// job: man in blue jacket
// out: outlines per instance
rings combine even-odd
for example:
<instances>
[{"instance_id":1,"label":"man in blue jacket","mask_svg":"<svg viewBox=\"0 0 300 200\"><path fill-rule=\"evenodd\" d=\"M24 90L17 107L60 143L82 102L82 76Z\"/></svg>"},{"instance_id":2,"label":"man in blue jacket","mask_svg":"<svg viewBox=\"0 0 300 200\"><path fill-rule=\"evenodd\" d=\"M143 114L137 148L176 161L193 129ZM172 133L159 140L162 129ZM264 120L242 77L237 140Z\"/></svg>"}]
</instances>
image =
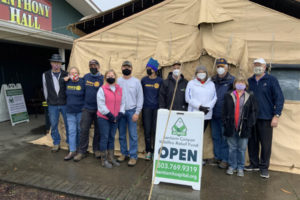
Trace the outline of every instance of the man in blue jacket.
<instances>
[{"instance_id":1,"label":"man in blue jacket","mask_svg":"<svg viewBox=\"0 0 300 200\"><path fill-rule=\"evenodd\" d=\"M284 103L284 97L278 81L276 78L266 73L266 61L262 58L254 60L254 75L248 79L249 85L249 90L253 92L256 99L258 103L259 109L255 130L252 137L249 140L248 145L248 149L250 161L250 165L244 168L247 171L256 171L260 170L261 172L260 176L263 178L269 178L269 174L268 170L270 161L272 141L273 132L273 128L278 126L278 121L280 117L283 107ZM260 159L259 156L259 146L261 147Z\"/></svg>"},{"instance_id":2,"label":"man in blue jacket","mask_svg":"<svg viewBox=\"0 0 300 200\"><path fill-rule=\"evenodd\" d=\"M222 123L222 111L224 100L224 95L229 91L233 89L233 84L235 77L231 75L228 71L228 64L225 58L221 58L216 60L217 75L213 76L212 79L215 85L216 89L217 97L217 101L213 110L213 116L211 122L212 134L213 144L214 158L213 162L223 169L227 168L228 164L228 155L229 151L227 142L223 134L224 129Z\"/></svg>"},{"instance_id":3,"label":"man in blue jacket","mask_svg":"<svg viewBox=\"0 0 300 200\"><path fill-rule=\"evenodd\" d=\"M80 136L79 153L74 157L74 161L77 162L81 160L85 157L89 142L89 130L91 127L92 123L94 123L94 129L93 148L94 154L96 158L100 158L100 149L99 151L100 135L99 130L97 122L97 100L96 96L99 88L103 85L103 75L99 73L100 66L98 61L93 59L89 63L90 73L86 74L83 78L85 83L85 98L82 113L80 125Z\"/></svg>"}]
</instances>

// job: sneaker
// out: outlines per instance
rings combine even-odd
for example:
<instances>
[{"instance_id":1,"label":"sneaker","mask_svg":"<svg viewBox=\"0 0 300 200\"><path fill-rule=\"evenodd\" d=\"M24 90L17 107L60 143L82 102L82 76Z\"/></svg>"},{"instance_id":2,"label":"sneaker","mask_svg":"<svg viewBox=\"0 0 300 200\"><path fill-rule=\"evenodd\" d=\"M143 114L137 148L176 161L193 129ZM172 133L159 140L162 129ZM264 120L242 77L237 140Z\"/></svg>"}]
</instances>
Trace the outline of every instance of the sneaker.
<instances>
[{"instance_id":1,"label":"sneaker","mask_svg":"<svg viewBox=\"0 0 300 200\"><path fill-rule=\"evenodd\" d=\"M245 166L244 170L249 172L254 171L259 171L259 168L254 166L251 164L247 166Z\"/></svg>"},{"instance_id":2,"label":"sneaker","mask_svg":"<svg viewBox=\"0 0 300 200\"><path fill-rule=\"evenodd\" d=\"M226 172L226 174L231 175L233 175L234 171L234 169L230 167L229 167Z\"/></svg>"},{"instance_id":3,"label":"sneaker","mask_svg":"<svg viewBox=\"0 0 300 200\"><path fill-rule=\"evenodd\" d=\"M147 161L150 161L152 157L152 156L151 152L148 152L145 157L146 162Z\"/></svg>"},{"instance_id":4,"label":"sneaker","mask_svg":"<svg viewBox=\"0 0 300 200\"><path fill-rule=\"evenodd\" d=\"M132 167L136 165L137 161L137 159L131 158L130 159L128 163L129 164L127 165Z\"/></svg>"},{"instance_id":5,"label":"sneaker","mask_svg":"<svg viewBox=\"0 0 300 200\"><path fill-rule=\"evenodd\" d=\"M118 157L117 161L122 162L124 162L127 158L125 155L121 154L122 155Z\"/></svg>"},{"instance_id":6,"label":"sneaker","mask_svg":"<svg viewBox=\"0 0 300 200\"><path fill-rule=\"evenodd\" d=\"M74 158L73 160L76 162L78 162L86 157L86 155L82 153L78 153Z\"/></svg>"},{"instance_id":7,"label":"sneaker","mask_svg":"<svg viewBox=\"0 0 300 200\"><path fill-rule=\"evenodd\" d=\"M261 172L260 176L263 178L268 179L270 177L269 173L267 169L263 169L265 170L261 170Z\"/></svg>"},{"instance_id":8,"label":"sneaker","mask_svg":"<svg viewBox=\"0 0 300 200\"><path fill-rule=\"evenodd\" d=\"M95 158L99 159L101 156L101 155L100 151L95 151L94 154Z\"/></svg>"},{"instance_id":9,"label":"sneaker","mask_svg":"<svg viewBox=\"0 0 300 200\"><path fill-rule=\"evenodd\" d=\"M237 176L239 177L243 177L244 175L244 170L242 169L238 169L237 172Z\"/></svg>"},{"instance_id":10,"label":"sneaker","mask_svg":"<svg viewBox=\"0 0 300 200\"><path fill-rule=\"evenodd\" d=\"M73 159L76 154L76 152L69 152L69 154L63 158L65 159L63 160L67 161Z\"/></svg>"},{"instance_id":11,"label":"sneaker","mask_svg":"<svg viewBox=\"0 0 300 200\"><path fill-rule=\"evenodd\" d=\"M228 167L228 163L223 161L217 166L222 169L226 169Z\"/></svg>"},{"instance_id":12,"label":"sneaker","mask_svg":"<svg viewBox=\"0 0 300 200\"><path fill-rule=\"evenodd\" d=\"M52 149L51 148L51 152L58 152L60 149L60 145L54 145Z\"/></svg>"}]
</instances>

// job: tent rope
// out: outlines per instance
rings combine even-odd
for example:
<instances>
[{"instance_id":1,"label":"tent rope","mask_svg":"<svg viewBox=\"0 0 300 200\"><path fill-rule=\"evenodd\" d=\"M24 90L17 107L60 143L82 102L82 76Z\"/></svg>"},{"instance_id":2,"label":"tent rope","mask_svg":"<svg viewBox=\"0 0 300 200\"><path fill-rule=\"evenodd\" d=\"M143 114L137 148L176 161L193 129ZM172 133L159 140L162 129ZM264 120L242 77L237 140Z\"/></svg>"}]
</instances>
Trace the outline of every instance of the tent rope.
<instances>
[{"instance_id":1,"label":"tent rope","mask_svg":"<svg viewBox=\"0 0 300 200\"><path fill-rule=\"evenodd\" d=\"M177 79L176 80L175 88L174 90L172 99L170 107L166 124L161 145L159 152L159 154L156 165L155 164L155 169L153 179L152 178L151 188L149 193L148 200L151 200L153 190L155 179L157 172L161 156L162 150L164 143L165 138L170 117L174 102L177 89L179 80L180 80L181 71L183 64L183 62L181 67L180 65L180 73Z\"/></svg>"}]
</instances>

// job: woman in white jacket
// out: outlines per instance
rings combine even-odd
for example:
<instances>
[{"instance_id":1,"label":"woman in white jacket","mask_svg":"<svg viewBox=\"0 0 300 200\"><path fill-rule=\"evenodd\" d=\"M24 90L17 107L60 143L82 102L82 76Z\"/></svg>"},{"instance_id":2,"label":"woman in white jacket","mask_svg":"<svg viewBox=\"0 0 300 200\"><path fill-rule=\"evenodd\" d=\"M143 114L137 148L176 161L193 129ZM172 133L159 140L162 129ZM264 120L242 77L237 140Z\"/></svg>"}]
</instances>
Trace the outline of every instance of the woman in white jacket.
<instances>
[{"instance_id":1,"label":"woman in white jacket","mask_svg":"<svg viewBox=\"0 0 300 200\"><path fill-rule=\"evenodd\" d=\"M185 95L185 99L188 104L188 111L194 112L195 111L200 111L204 112L205 116L204 131L205 131L212 117L213 108L217 100L216 90L214 84L208 76L208 74L207 70L205 66L200 66L196 68L195 77L193 80L189 81L189 82L187 86Z\"/></svg>"}]
</instances>

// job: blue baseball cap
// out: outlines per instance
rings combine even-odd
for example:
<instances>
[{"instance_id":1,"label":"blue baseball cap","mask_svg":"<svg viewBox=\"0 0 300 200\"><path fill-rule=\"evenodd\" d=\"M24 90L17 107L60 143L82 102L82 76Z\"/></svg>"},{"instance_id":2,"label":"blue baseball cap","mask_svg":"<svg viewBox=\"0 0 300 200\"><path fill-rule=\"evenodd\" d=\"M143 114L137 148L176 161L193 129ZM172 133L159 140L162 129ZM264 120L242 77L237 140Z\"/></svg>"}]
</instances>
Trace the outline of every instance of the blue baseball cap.
<instances>
[{"instance_id":1,"label":"blue baseball cap","mask_svg":"<svg viewBox=\"0 0 300 200\"><path fill-rule=\"evenodd\" d=\"M216 65L224 65L228 64L225 58L220 58L216 60Z\"/></svg>"}]
</instances>

